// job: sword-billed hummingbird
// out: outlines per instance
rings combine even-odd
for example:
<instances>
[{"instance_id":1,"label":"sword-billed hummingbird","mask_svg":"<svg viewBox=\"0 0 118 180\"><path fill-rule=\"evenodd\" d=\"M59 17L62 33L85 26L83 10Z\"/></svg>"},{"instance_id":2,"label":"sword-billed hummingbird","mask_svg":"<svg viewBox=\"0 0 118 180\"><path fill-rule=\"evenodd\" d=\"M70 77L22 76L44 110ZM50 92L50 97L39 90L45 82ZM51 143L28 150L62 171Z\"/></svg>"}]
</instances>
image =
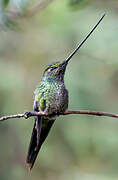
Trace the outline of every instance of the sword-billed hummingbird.
<instances>
[{"instance_id":1,"label":"sword-billed hummingbird","mask_svg":"<svg viewBox=\"0 0 118 180\"><path fill-rule=\"evenodd\" d=\"M105 14L104 14L94 26L87 36L85 38L77 47L65 60L61 62L59 61L51 64L47 66L47 67L44 71L42 79L40 84L36 89L34 93L35 94L34 101L33 110L38 112L42 112L46 114L46 116L39 116L35 117L35 120L31 138L26 161L29 165L30 169L32 169L39 151L47 136L57 116L58 115L64 112L68 107L68 92L65 86L64 81L64 76L67 65L70 60L73 56L88 38L102 20L104 18Z\"/></svg>"}]
</instances>

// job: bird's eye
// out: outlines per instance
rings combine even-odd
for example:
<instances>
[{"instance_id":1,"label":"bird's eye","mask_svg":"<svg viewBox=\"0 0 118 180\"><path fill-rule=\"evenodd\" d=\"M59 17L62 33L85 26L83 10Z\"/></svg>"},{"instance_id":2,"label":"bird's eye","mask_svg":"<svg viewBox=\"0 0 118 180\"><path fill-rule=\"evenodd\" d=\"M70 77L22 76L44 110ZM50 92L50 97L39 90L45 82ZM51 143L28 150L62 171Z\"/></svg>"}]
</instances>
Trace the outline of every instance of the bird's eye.
<instances>
[{"instance_id":1,"label":"bird's eye","mask_svg":"<svg viewBox=\"0 0 118 180\"><path fill-rule=\"evenodd\" d=\"M49 70L49 72L53 71L54 68L52 66Z\"/></svg>"}]
</instances>

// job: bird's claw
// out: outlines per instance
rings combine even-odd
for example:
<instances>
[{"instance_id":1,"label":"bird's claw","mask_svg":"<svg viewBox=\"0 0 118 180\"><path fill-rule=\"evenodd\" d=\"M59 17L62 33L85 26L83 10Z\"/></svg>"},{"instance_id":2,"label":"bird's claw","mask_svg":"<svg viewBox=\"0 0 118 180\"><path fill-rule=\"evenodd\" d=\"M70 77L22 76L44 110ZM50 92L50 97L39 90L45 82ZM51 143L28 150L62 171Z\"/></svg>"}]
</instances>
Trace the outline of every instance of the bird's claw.
<instances>
[{"instance_id":1,"label":"bird's claw","mask_svg":"<svg viewBox=\"0 0 118 180\"><path fill-rule=\"evenodd\" d=\"M27 119L31 116L31 112L27 111L25 111L24 114L24 118Z\"/></svg>"}]
</instances>

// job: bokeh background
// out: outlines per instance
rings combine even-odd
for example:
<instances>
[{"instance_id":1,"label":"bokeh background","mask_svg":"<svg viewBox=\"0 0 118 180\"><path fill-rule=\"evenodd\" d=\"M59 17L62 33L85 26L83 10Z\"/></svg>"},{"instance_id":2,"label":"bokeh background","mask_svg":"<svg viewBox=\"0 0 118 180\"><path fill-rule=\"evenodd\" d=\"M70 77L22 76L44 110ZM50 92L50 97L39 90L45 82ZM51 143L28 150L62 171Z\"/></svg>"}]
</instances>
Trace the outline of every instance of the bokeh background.
<instances>
[{"instance_id":1,"label":"bokeh background","mask_svg":"<svg viewBox=\"0 0 118 180\"><path fill-rule=\"evenodd\" d=\"M33 92L37 84L39 84L43 71L48 63L58 60L64 60L69 54L86 35L105 11L107 14L103 21L80 50L69 63L65 76L65 82L66 86L69 91L69 109L76 110L83 110L87 109L92 110L112 112L118 113L118 0L54 0L48 4L45 8L39 11L32 16L26 17L27 11L42 1L36 0L1 0L0 3L0 116L12 114L21 113L25 110L32 110L33 98ZM0 179L3 180L56 180L79 180L118 180L118 120L113 118L89 116L85 115L68 115L70 116L59 117L54 125L39 154L33 170L29 172L25 161L29 142L34 121L33 117L27 120L21 119L17 119L5 121L0 124Z\"/></svg>"}]
</instances>

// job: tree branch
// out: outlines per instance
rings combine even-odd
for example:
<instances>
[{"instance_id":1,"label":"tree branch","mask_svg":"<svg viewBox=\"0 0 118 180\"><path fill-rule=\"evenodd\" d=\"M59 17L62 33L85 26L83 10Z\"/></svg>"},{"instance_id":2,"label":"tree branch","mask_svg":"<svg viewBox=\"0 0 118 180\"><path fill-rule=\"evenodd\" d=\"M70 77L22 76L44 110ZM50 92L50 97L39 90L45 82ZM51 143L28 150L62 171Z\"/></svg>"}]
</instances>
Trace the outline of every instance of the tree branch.
<instances>
[{"instance_id":1,"label":"tree branch","mask_svg":"<svg viewBox=\"0 0 118 180\"><path fill-rule=\"evenodd\" d=\"M11 11L7 11L8 15L8 17L13 18L23 17L24 18L34 16L36 13L41 11L48 6L48 4L52 2L53 1L55 0L44 0L32 8L28 10L25 10L27 11L23 13L25 14L22 14L18 12Z\"/></svg>"},{"instance_id":2,"label":"tree branch","mask_svg":"<svg viewBox=\"0 0 118 180\"><path fill-rule=\"evenodd\" d=\"M78 111L72 110L67 110L63 113L57 114L52 114L55 115L62 115L77 114L84 114L96 116L105 116L109 117L118 118L118 114L111 113L107 112L102 112L87 110L76 110ZM25 111L24 114L9 115L7 116L0 117L0 121L4 121L10 119L18 118L22 118L24 117L26 119L30 118L28 117L37 116L48 116L48 114L41 112L35 112Z\"/></svg>"}]
</instances>

